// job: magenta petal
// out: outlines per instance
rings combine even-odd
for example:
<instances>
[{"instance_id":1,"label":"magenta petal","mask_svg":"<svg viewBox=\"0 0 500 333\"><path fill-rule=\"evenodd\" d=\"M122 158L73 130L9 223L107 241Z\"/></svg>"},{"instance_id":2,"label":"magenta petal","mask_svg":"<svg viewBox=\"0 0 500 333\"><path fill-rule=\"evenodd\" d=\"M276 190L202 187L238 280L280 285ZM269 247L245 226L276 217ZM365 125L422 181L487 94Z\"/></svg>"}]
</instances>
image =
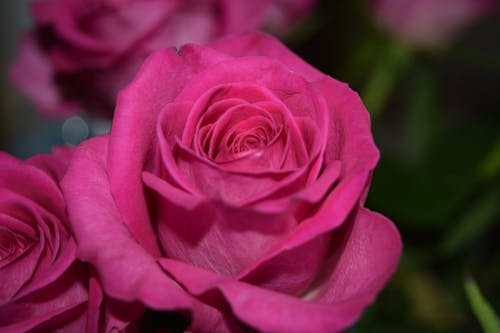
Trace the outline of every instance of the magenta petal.
<instances>
[{"instance_id":1,"label":"magenta petal","mask_svg":"<svg viewBox=\"0 0 500 333\"><path fill-rule=\"evenodd\" d=\"M240 274L241 278L237 279L267 289L286 294L295 295L299 294L305 291L308 286L320 271L324 264L324 260L331 246L329 234L325 234L314 238L303 244L294 248L286 250L262 263L250 272L244 275Z\"/></svg>"},{"instance_id":2,"label":"magenta petal","mask_svg":"<svg viewBox=\"0 0 500 333\"><path fill-rule=\"evenodd\" d=\"M369 178L367 174L360 174L338 184L332 192L324 200L317 213L303 220L295 229L273 248L238 275L238 279L252 283L257 283L268 288L285 292L291 290L297 291L304 287L319 270L320 262L325 259L325 237L344 224L351 212L358 203L360 195L364 190ZM310 271L304 270L295 263L307 261ZM286 280L290 281L290 285L283 284Z\"/></svg>"},{"instance_id":3,"label":"magenta petal","mask_svg":"<svg viewBox=\"0 0 500 333\"><path fill-rule=\"evenodd\" d=\"M246 332L239 321L230 313L229 313L198 301L193 312L195 316L191 318L191 323L185 333L242 333Z\"/></svg>"},{"instance_id":4,"label":"magenta petal","mask_svg":"<svg viewBox=\"0 0 500 333\"><path fill-rule=\"evenodd\" d=\"M270 100L281 101L294 117L307 117L313 119L320 125L327 126L322 123L327 121L328 113L327 104L314 85L297 72L293 71L277 59L259 56L246 56L241 58L229 59L221 61L199 73L189 81L185 83L183 88L176 98L176 102L192 102L199 99L205 103L213 93L218 99L227 98L241 98L250 102ZM216 52L209 48L205 48L205 53L209 51ZM323 75L318 80L327 77ZM266 99L261 98L267 95ZM208 94L210 90L212 94Z\"/></svg>"},{"instance_id":5,"label":"magenta petal","mask_svg":"<svg viewBox=\"0 0 500 333\"><path fill-rule=\"evenodd\" d=\"M326 333L337 332L351 324L355 316L361 311L362 305L356 300L352 300L330 304L320 304L302 300L292 296L286 295L235 280L204 270L162 257L160 264L183 286L191 293L206 303L216 307L223 307L226 301L234 316L249 326L259 331L278 333L296 333L311 332ZM197 313L192 314L196 321Z\"/></svg>"},{"instance_id":6,"label":"magenta petal","mask_svg":"<svg viewBox=\"0 0 500 333\"><path fill-rule=\"evenodd\" d=\"M60 253L54 262L50 256L55 254L50 253L46 248L41 254L34 272L29 282L15 297L21 297L35 290L40 289L52 282L62 274L76 259L76 245L73 239L67 240L65 239L62 247L59 251Z\"/></svg>"},{"instance_id":7,"label":"magenta petal","mask_svg":"<svg viewBox=\"0 0 500 333\"><path fill-rule=\"evenodd\" d=\"M62 220L65 216L64 199L54 180L46 173L38 168L22 162L12 163L5 160L0 160L0 170L2 177L0 177L0 186L3 190L18 194L26 200L30 200L39 207L43 207Z\"/></svg>"},{"instance_id":8,"label":"magenta petal","mask_svg":"<svg viewBox=\"0 0 500 333\"><path fill-rule=\"evenodd\" d=\"M58 317L75 316L81 318L69 320L68 325L76 325L75 329L65 331L72 332L81 332L83 327L85 327L85 317L81 315L85 314L85 307L87 300L87 292L82 281L85 280L86 274L79 263L75 263L62 275L55 281L49 285L22 298L0 307L0 328L1 332L10 333L25 332L39 325L44 325L45 322L53 323L60 321L52 319ZM53 332L55 328L64 324L59 322L56 326L45 330Z\"/></svg>"},{"instance_id":9,"label":"magenta petal","mask_svg":"<svg viewBox=\"0 0 500 333\"><path fill-rule=\"evenodd\" d=\"M140 244L152 254L159 255L160 251L156 245L154 233L151 227L142 222L148 220L148 214L143 191L142 172L146 161L151 158L151 148L155 139L155 131L158 115L167 104L172 102L187 81L196 73L220 61L223 56L215 52L202 52L195 46L186 46L178 54L175 49L169 49L155 53L148 58L131 84L119 94L111 133L108 164L110 177L111 191L124 222Z\"/></svg>"},{"instance_id":10,"label":"magenta petal","mask_svg":"<svg viewBox=\"0 0 500 333\"><path fill-rule=\"evenodd\" d=\"M75 259L75 242L69 238L69 232L65 224L66 218L64 199L57 185L57 179L52 179L50 175L35 166L39 162L44 160L47 164L51 164L51 155L38 155L25 162L19 161L2 154L0 158L0 216L1 222L0 233L5 243L14 245L15 250L8 257L0 259L0 280L7 281L0 286L0 303L12 297L19 298L52 282L64 272Z\"/></svg>"},{"instance_id":11,"label":"magenta petal","mask_svg":"<svg viewBox=\"0 0 500 333\"><path fill-rule=\"evenodd\" d=\"M71 158L73 153L73 148L69 146L58 146L53 149L51 154L42 154L36 155L28 159L27 163L36 167L44 171L53 178L55 182L59 182L63 177L66 171Z\"/></svg>"},{"instance_id":12,"label":"magenta petal","mask_svg":"<svg viewBox=\"0 0 500 333\"><path fill-rule=\"evenodd\" d=\"M179 143L178 146L178 163L179 169L183 170L190 179L191 184L195 185L196 189L208 198L218 201L221 201L230 206L237 207L241 207L277 197L281 197L284 193L289 194L294 193L305 186L307 179L310 166L306 165L296 170L282 170L263 172L252 173L250 167L241 171L226 170L202 157L196 155L193 151Z\"/></svg>"},{"instance_id":13,"label":"magenta petal","mask_svg":"<svg viewBox=\"0 0 500 333\"><path fill-rule=\"evenodd\" d=\"M267 254L270 258L277 253L288 250L297 246L301 245L314 238L322 234L333 230L341 225L345 220L358 201L361 193L365 190L368 181L371 176L367 173L361 173L345 180L337 185L330 195L324 199L320 209L312 216L302 221L287 238L284 243L279 246L275 252Z\"/></svg>"},{"instance_id":14,"label":"magenta petal","mask_svg":"<svg viewBox=\"0 0 500 333\"><path fill-rule=\"evenodd\" d=\"M294 219L288 214L261 214L250 209L229 207L217 201L209 201L194 208L178 206L168 197L163 197L156 195L151 197L152 214L158 226L158 237L167 256L173 258L229 276L234 276L240 272L276 245L295 225Z\"/></svg>"},{"instance_id":15,"label":"magenta petal","mask_svg":"<svg viewBox=\"0 0 500 333\"><path fill-rule=\"evenodd\" d=\"M364 208L360 208L353 220L352 224L348 225L335 240L339 243L344 243L332 255L325 268L324 276L320 276L315 286L307 294L306 298L322 303L328 303L342 301L357 298L366 304L372 303L377 294L395 271L402 248L401 238L397 230L391 221L382 215Z\"/></svg>"},{"instance_id":16,"label":"magenta petal","mask_svg":"<svg viewBox=\"0 0 500 333\"><path fill-rule=\"evenodd\" d=\"M292 70L296 72L310 81L318 80L326 76L293 53L274 37L260 32L251 32L246 34L224 37L210 43L207 46L234 57L257 56L263 56L278 60Z\"/></svg>"},{"instance_id":17,"label":"magenta petal","mask_svg":"<svg viewBox=\"0 0 500 333\"><path fill-rule=\"evenodd\" d=\"M108 137L98 137L87 141L78 148L70 165L67 174L62 183L62 187L67 200L68 211L73 230L78 243L78 254L80 258L93 264L97 270L104 289L111 296L121 300L130 301L138 300L155 309L189 309L193 306L189 298L159 267L150 253L140 246L123 223L116 207L112 196L109 190L109 182L105 167L105 160ZM141 224L147 224L150 220L144 220Z\"/></svg>"},{"instance_id":18,"label":"magenta petal","mask_svg":"<svg viewBox=\"0 0 500 333\"><path fill-rule=\"evenodd\" d=\"M321 80L317 81L313 84L319 91L325 99L330 113L328 127L328 136L326 139L326 144L324 156L324 163L329 164L336 160L342 160L342 177L354 174L373 170L379 158L379 153L374 143L370 128L370 117L358 94L352 90L345 84L335 80L330 77L326 77Z\"/></svg>"},{"instance_id":19,"label":"magenta petal","mask_svg":"<svg viewBox=\"0 0 500 333\"><path fill-rule=\"evenodd\" d=\"M185 264L168 259L160 259L161 265L182 285L191 293L204 302L218 308L225 308L224 301L228 304L233 314L251 327L260 331L273 332L337 332L351 325L373 300L395 270L401 250L401 242L399 234L392 223L382 215L360 208L358 214L341 232L345 240L340 254L334 253L331 257L338 257L325 268L325 279L316 281L312 290L304 295L304 299L286 295L235 280Z\"/></svg>"},{"instance_id":20,"label":"magenta petal","mask_svg":"<svg viewBox=\"0 0 500 333\"><path fill-rule=\"evenodd\" d=\"M181 207L191 210L195 209L207 200L205 198L196 196L183 190L171 185L170 183L152 173L148 172L143 172L143 178L144 184L156 192L161 196L170 200L174 204Z\"/></svg>"},{"instance_id":21,"label":"magenta petal","mask_svg":"<svg viewBox=\"0 0 500 333\"><path fill-rule=\"evenodd\" d=\"M100 309L103 301L104 295L98 281L94 276L89 276L88 293L88 300L87 321L86 325L88 333L99 333L99 323Z\"/></svg>"},{"instance_id":22,"label":"magenta petal","mask_svg":"<svg viewBox=\"0 0 500 333\"><path fill-rule=\"evenodd\" d=\"M175 150L178 138L181 137L183 128L185 126L187 116L192 105L188 103L173 103L167 105L159 116L156 130L157 138L156 157L155 164L145 167L151 170L153 176L160 176L160 181L166 183L167 179L170 184L167 184L174 190L181 192L187 192L187 196L191 194L196 195L199 193L184 175L177 165Z\"/></svg>"}]
</instances>

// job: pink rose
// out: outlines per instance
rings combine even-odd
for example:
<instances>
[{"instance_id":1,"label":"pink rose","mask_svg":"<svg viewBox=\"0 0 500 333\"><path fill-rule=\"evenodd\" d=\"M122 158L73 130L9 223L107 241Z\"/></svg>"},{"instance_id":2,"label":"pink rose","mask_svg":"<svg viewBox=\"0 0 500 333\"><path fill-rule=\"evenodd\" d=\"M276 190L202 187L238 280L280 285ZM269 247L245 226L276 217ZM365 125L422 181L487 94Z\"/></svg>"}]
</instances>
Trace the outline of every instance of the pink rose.
<instances>
[{"instance_id":1,"label":"pink rose","mask_svg":"<svg viewBox=\"0 0 500 333\"><path fill-rule=\"evenodd\" d=\"M113 315L105 315L105 310L101 312L103 296L98 281L91 277L87 266L76 259L76 244L67 224L65 201L58 185L59 180L64 175L71 152L67 149L59 148L51 155L38 155L23 162L5 153L0 153L0 331L5 333L12 332L86 332L91 333L104 332L103 328L122 327L127 326Z\"/></svg>"},{"instance_id":2,"label":"pink rose","mask_svg":"<svg viewBox=\"0 0 500 333\"><path fill-rule=\"evenodd\" d=\"M264 25L283 33L298 18L309 10L314 0L134 0L39 0L32 3L31 9L36 28L22 40L18 58L11 71L12 80L44 113L54 116L65 116L82 107L110 116L114 106L117 92L130 82L139 66L152 51L189 42L204 43L224 34L256 29Z\"/></svg>"},{"instance_id":3,"label":"pink rose","mask_svg":"<svg viewBox=\"0 0 500 333\"><path fill-rule=\"evenodd\" d=\"M431 48L438 48L444 46L455 37L458 32L465 26L476 19L492 11L495 6L493 0L372 0L375 15L380 24L384 26L401 39L413 45Z\"/></svg>"},{"instance_id":4,"label":"pink rose","mask_svg":"<svg viewBox=\"0 0 500 333\"><path fill-rule=\"evenodd\" d=\"M400 235L388 219L363 207L372 173L379 156L370 132L369 116L357 94L346 85L314 69L273 38L259 33L250 33L221 39L205 46L187 45L177 51L173 48L158 52L149 57L131 84L120 93L110 135L94 138L80 145L62 183L81 258L95 266L106 294L124 301L140 301L153 309L189 311L192 315L191 332L243 332L246 326L262 332L334 332L351 325L374 299L396 268L401 248Z\"/></svg>"}]
</instances>

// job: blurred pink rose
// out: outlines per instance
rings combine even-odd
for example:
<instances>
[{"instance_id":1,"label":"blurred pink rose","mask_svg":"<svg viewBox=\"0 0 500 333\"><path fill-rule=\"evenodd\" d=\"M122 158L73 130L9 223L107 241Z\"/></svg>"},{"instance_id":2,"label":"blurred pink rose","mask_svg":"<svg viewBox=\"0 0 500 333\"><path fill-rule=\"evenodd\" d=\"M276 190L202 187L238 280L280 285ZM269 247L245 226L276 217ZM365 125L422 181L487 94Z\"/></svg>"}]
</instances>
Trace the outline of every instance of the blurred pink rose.
<instances>
[{"instance_id":1,"label":"blurred pink rose","mask_svg":"<svg viewBox=\"0 0 500 333\"><path fill-rule=\"evenodd\" d=\"M431 48L439 48L449 43L456 35L465 26L476 19L492 11L494 7L494 0L372 0L376 17L379 22L397 36L403 40L413 45Z\"/></svg>"},{"instance_id":2,"label":"blurred pink rose","mask_svg":"<svg viewBox=\"0 0 500 333\"><path fill-rule=\"evenodd\" d=\"M224 38L204 46L191 45L157 52L148 58L133 81L119 96L111 134L86 141L80 145L62 183L81 258L92 263L98 272L105 291L113 297L125 301L139 300L151 308L165 310L188 310L192 315L191 332L244 332L245 325L262 332L335 332L351 325L374 299L396 268L401 249L400 235L387 218L363 207L372 173L379 156L370 132L369 116L357 94L346 85L314 69L273 38L258 32Z\"/></svg>"},{"instance_id":3,"label":"blurred pink rose","mask_svg":"<svg viewBox=\"0 0 500 333\"><path fill-rule=\"evenodd\" d=\"M61 148L51 155L38 155L23 162L5 153L0 152L0 329L2 333L34 332L86 332L91 333L104 332L103 328L124 327L125 323L110 315L104 315L106 310L101 312L103 294L97 281L91 277L87 266L76 259L76 244L67 225L65 201L58 185L59 180L64 175L71 152Z\"/></svg>"},{"instance_id":4,"label":"blurred pink rose","mask_svg":"<svg viewBox=\"0 0 500 333\"><path fill-rule=\"evenodd\" d=\"M111 0L39 0L32 3L31 9L35 23L35 29L22 40L18 57L11 71L11 76L15 84L46 114L54 116L65 116L82 107L110 116L114 106L117 92L129 82L144 59L153 51L190 42L203 43L225 34L256 29L260 27L268 27L279 33L285 33L294 21L308 12L314 0Z\"/></svg>"}]
</instances>

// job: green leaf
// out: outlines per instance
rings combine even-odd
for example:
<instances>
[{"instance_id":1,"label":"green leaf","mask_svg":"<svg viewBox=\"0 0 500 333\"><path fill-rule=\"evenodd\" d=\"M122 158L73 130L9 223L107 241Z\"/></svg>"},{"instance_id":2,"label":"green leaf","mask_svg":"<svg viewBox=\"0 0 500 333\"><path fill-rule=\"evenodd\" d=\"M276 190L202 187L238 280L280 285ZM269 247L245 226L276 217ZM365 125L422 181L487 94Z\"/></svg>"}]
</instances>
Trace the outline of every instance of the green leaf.
<instances>
[{"instance_id":1,"label":"green leaf","mask_svg":"<svg viewBox=\"0 0 500 333\"><path fill-rule=\"evenodd\" d=\"M464 288L469 301L471 307L475 315L479 321L482 327L484 333L496 333L500 332L500 320L492 308L484 298L481 293L477 284L472 277L469 276L465 278Z\"/></svg>"},{"instance_id":2,"label":"green leaf","mask_svg":"<svg viewBox=\"0 0 500 333\"><path fill-rule=\"evenodd\" d=\"M500 174L500 138L494 147L480 166L480 173L485 180L489 180L494 178Z\"/></svg>"}]
</instances>

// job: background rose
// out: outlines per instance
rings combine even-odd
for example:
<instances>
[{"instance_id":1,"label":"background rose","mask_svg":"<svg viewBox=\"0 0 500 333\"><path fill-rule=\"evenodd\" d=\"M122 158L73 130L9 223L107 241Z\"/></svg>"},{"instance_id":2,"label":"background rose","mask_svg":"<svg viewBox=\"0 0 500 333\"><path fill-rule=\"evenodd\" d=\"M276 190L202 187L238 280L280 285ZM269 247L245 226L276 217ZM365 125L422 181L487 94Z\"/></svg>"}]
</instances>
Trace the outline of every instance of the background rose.
<instances>
[{"instance_id":1,"label":"background rose","mask_svg":"<svg viewBox=\"0 0 500 333\"><path fill-rule=\"evenodd\" d=\"M0 151L0 282L0 331L5 332L100 332L110 330L112 326L125 327L124 323L115 316L100 310L103 297L98 281L91 277L87 266L76 259L76 245L67 224L64 199L57 183L66 171L67 163L72 152L65 148L59 148L51 155L37 155L24 162ZM110 303L107 308L117 306Z\"/></svg>"},{"instance_id":2,"label":"background rose","mask_svg":"<svg viewBox=\"0 0 500 333\"><path fill-rule=\"evenodd\" d=\"M285 33L296 19L307 12L314 0L260 0L256 1L236 0L155 0L151 1L131 0L122 1L106 0L83 1L77 0L40 0L34 2L31 7L35 25L34 31L26 36L20 46L19 56L12 69L12 77L16 85L48 115L59 116L67 115L82 106L110 115L113 109L117 92L129 82L144 59L151 52L165 47L181 45L187 42L204 43L216 37L229 33L250 30L265 26L277 32Z\"/></svg>"},{"instance_id":3,"label":"background rose","mask_svg":"<svg viewBox=\"0 0 500 333\"><path fill-rule=\"evenodd\" d=\"M127 301L139 300L156 309L189 309L193 314L192 331L242 332L242 323L263 332L333 332L349 326L373 299L395 269L401 248L399 235L389 220L362 207L372 172L379 156L370 133L368 115L358 96L345 85L315 70L271 37L254 33L220 39L206 47L187 45L180 50L170 49L156 53L148 59L131 85L120 94L111 134L84 142L77 151L63 183L69 211L83 260L92 262L99 273L105 291L114 297Z\"/></svg>"},{"instance_id":4,"label":"background rose","mask_svg":"<svg viewBox=\"0 0 500 333\"><path fill-rule=\"evenodd\" d=\"M468 24L481 16L490 13L494 7L494 1L490 0L442 0L438 1L430 0L373 0L373 5L376 16L379 22L397 36L409 43L417 46L433 48L438 48L444 46L450 42L460 30Z\"/></svg>"}]
</instances>

